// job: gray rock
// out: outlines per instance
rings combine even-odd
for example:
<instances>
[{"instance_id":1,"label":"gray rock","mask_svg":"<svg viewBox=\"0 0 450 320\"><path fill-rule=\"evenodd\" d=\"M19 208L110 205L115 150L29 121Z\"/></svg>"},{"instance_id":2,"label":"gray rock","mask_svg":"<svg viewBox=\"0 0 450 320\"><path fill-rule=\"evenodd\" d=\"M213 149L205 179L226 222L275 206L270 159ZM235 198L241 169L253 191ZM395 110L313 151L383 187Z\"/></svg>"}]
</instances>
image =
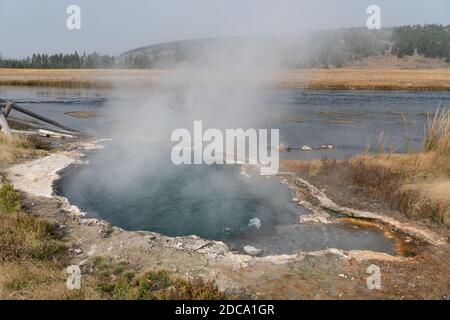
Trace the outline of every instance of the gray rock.
<instances>
[{"instance_id":1,"label":"gray rock","mask_svg":"<svg viewBox=\"0 0 450 320\"><path fill-rule=\"evenodd\" d=\"M262 225L260 219L256 218L252 218L254 219L250 219L249 222L248 227L256 227L254 228L259 229L261 226Z\"/></svg>"},{"instance_id":2,"label":"gray rock","mask_svg":"<svg viewBox=\"0 0 450 320\"><path fill-rule=\"evenodd\" d=\"M249 255L252 256L258 256L262 254L263 252L263 250L262 249L258 249L251 246L245 246L244 248L244 252Z\"/></svg>"}]
</instances>

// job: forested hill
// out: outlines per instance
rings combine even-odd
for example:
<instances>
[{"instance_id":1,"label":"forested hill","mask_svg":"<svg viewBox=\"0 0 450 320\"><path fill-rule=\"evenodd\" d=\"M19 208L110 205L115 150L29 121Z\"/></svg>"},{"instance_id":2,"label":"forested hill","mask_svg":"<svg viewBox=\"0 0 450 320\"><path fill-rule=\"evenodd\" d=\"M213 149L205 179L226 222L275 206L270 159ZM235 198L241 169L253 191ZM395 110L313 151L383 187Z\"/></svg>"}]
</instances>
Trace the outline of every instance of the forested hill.
<instances>
[{"instance_id":1,"label":"forested hill","mask_svg":"<svg viewBox=\"0 0 450 320\"><path fill-rule=\"evenodd\" d=\"M227 38L180 41L153 45L128 51L120 56L119 60L127 65L137 68L169 68L186 60L200 65L209 61L208 55L215 48L219 51L229 51L231 56L237 49L252 43L262 43L262 49L274 51L276 56L281 58L282 66L288 68L339 67L372 56L391 54L400 58L417 54L421 55L427 58L437 58L450 63L450 26L432 25L416 25L374 30L369 30L365 28L355 28L317 32L300 36L269 37L253 39L243 38Z\"/></svg>"},{"instance_id":2,"label":"forested hill","mask_svg":"<svg viewBox=\"0 0 450 320\"><path fill-rule=\"evenodd\" d=\"M244 53L252 56L256 62L267 62L267 58L273 58L285 68L317 68L340 67L354 64L369 57L390 55L401 58L414 55L418 55L428 58L433 58L450 63L450 26L434 25L416 25L391 28L385 28L381 30L369 30L365 28L354 28L331 31L323 31L303 35L247 38L225 38L186 40L152 45L128 51L117 57L97 53L85 54L80 54L76 52L72 54L34 54L30 57L20 60L0 59L0 67L7 68L38 68L45 69L54 68L58 69L121 68L149 69L154 68L171 68L175 66L202 67L212 66L221 59L215 59L217 54L222 54L229 58L235 56L237 63L246 47L252 49Z\"/></svg>"}]
</instances>

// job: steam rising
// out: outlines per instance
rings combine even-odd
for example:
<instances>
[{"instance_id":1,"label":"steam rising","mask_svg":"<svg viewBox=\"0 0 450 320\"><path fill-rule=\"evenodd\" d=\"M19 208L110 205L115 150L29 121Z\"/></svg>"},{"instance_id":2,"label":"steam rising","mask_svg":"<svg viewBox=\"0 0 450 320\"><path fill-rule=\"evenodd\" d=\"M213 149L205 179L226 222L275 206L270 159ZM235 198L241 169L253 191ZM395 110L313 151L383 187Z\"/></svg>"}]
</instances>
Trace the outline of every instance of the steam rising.
<instances>
[{"instance_id":1,"label":"steam rising","mask_svg":"<svg viewBox=\"0 0 450 320\"><path fill-rule=\"evenodd\" d=\"M264 95L270 88L271 79L279 68L280 64L279 48L274 47L267 39L245 40L225 40L205 48L200 56L177 64L175 68L163 72L160 80L156 85L144 90L121 91L119 95L127 97L113 107L114 125L111 129L113 140L124 150L120 160L127 164L125 170L132 171L127 174L131 180L142 170L152 170L153 165L147 165L152 161L170 162L170 148L175 144L170 141L172 130L179 128L185 128L192 132L194 120L202 120L204 129L216 128L221 130L243 128L267 129L262 111L264 103ZM133 145L140 145L135 151Z\"/></svg>"},{"instance_id":2,"label":"steam rising","mask_svg":"<svg viewBox=\"0 0 450 320\"><path fill-rule=\"evenodd\" d=\"M198 59L181 63L171 70L165 71L157 85L144 89L116 89L122 98L112 103L112 118L110 130L112 142L108 149L95 155L95 163L101 163L105 166L93 177L95 186L101 186L112 201L129 201L129 212L141 211L125 216L128 222L135 225L146 216L161 221L176 219L173 212L188 225L199 219L205 224L203 234L208 235L208 227L217 230L219 225L226 229L240 221L240 225L247 227L249 219L258 218L258 210L263 215L270 211L270 225L276 225L280 215L272 215L271 210L289 203L290 194L280 193L281 184L257 181L239 175L239 170L225 170L209 167L202 170L185 165L180 168L190 170L186 177L171 161L171 150L175 143L170 140L173 129L184 128L192 132L195 119L203 121L204 129L213 128L221 130L243 128L267 129L264 116L261 112L264 102L263 96L269 88L267 79L278 70L279 59L275 49L266 41L246 42L230 51L224 49L230 46L212 46L201 57L207 61L207 67L198 69ZM156 196L166 198L170 205L153 210L142 206ZM170 226L176 222L166 222Z\"/></svg>"}]
</instances>

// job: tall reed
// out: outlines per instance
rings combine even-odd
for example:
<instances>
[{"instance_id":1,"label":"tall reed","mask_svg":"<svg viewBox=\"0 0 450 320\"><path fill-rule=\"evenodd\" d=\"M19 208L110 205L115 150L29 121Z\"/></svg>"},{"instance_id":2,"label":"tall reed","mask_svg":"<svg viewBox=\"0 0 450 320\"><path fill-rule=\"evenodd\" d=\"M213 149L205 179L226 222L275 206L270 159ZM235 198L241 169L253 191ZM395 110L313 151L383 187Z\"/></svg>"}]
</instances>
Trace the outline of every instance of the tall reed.
<instances>
[{"instance_id":1,"label":"tall reed","mask_svg":"<svg viewBox=\"0 0 450 320\"><path fill-rule=\"evenodd\" d=\"M445 154L450 153L450 109L448 108L444 109L438 108L434 114L428 114L428 121L425 130L425 134L424 138L423 145L424 150L428 152L432 151L441 154Z\"/></svg>"}]
</instances>

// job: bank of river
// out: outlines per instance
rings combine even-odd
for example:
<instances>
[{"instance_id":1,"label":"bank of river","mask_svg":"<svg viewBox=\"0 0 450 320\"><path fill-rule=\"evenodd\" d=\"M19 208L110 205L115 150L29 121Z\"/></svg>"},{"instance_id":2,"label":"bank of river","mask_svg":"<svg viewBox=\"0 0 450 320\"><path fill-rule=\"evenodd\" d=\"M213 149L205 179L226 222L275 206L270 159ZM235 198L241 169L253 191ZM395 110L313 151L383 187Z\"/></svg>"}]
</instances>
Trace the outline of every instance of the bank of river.
<instances>
[{"instance_id":1,"label":"bank of river","mask_svg":"<svg viewBox=\"0 0 450 320\"><path fill-rule=\"evenodd\" d=\"M258 73L259 80L270 86L280 87L284 89L344 90L450 90L450 69L339 69L285 70L274 73ZM0 69L0 85L57 87L68 88L110 88L124 86L128 87L151 86L156 84L164 77L170 74L175 75L180 85L189 83L189 79L196 76L195 71L141 70L45 70L23 69ZM245 81L241 74L237 80Z\"/></svg>"}]
</instances>

